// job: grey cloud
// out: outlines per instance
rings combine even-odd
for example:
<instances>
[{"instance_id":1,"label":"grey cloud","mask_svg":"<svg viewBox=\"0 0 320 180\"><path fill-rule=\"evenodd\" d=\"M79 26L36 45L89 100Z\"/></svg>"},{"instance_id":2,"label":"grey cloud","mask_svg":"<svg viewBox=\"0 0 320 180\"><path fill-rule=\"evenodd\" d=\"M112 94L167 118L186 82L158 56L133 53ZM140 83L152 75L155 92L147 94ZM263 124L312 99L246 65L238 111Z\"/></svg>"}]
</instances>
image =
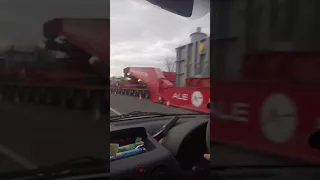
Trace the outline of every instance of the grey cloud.
<instances>
[{"instance_id":1,"label":"grey cloud","mask_svg":"<svg viewBox=\"0 0 320 180\"><path fill-rule=\"evenodd\" d=\"M43 23L54 18L64 17L71 18L109 18L109 2L104 0L96 0L92 1L84 0L36 0L30 0L26 1L18 0L0 0L0 21L1 25L0 32L0 37L1 41L0 46L3 47L12 44L24 46L25 45L31 45L42 41L42 27Z\"/></svg>"},{"instance_id":2,"label":"grey cloud","mask_svg":"<svg viewBox=\"0 0 320 180\"><path fill-rule=\"evenodd\" d=\"M110 3L111 32L110 43L111 59L110 70L111 74L121 74L124 67L140 64L144 66L164 68L164 64L163 61L166 56L175 56L175 50L178 46L183 45L189 42L189 35L195 31L198 26L203 27L203 32L210 33L210 23L209 15L201 19L195 20L190 20L173 14L163 10L141 0L111 0Z\"/></svg>"}]
</instances>

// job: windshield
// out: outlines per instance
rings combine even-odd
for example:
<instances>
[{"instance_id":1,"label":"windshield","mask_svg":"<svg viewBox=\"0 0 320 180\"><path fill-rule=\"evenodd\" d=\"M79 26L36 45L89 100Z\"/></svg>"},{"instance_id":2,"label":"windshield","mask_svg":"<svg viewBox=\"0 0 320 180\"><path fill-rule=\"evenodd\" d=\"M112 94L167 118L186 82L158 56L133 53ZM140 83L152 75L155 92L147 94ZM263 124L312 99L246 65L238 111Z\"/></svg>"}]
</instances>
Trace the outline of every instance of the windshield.
<instances>
[{"instance_id":1,"label":"windshield","mask_svg":"<svg viewBox=\"0 0 320 180\"><path fill-rule=\"evenodd\" d=\"M205 106L209 102L210 94L209 90L210 86L209 79L210 74L209 61L209 43L210 21L209 15L193 21L181 17L172 13L168 13L146 1L128 0L110 0L111 12L110 11L111 22L110 45L110 115L117 115L129 113L135 111L182 114L202 112L209 113L209 109Z\"/></svg>"},{"instance_id":2,"label":"windshield","mask_svg":"<svg viewBox=\"0 0 320 180\"><path fill-rule=\"evenodd\" d=\"M84 156L100 158L106 158L105 154L109 151L108 147L104 144L108 142L107 129L108 124L106 120L96 121L92 115L92 96L84 96L88 86L106 86L102 82L109 77L103 77L88 67L91 56L96 56L106 61L108 57L99 46L98 38L104 41L100 45L106 44L106 52L109 51L107 38L109 27L109 2L104 0L89 1L85 0L56 0L52 1L32 0L27 1L13 0L8 1L0 0L0 26L0 115L1 119L0 128L0 173L33 169Z\"/></svg>"},{"instance_id":3,"label":"windshield","mask_svg":"<svg viewBox=\"0 0 320 180\"><path fill-rule=\"evenodd\" d=\"M213 103L212 108L215 113L211 120L212 163L216 166L228 166L233 165L244 166L249 165L253 166L268 165L287 166L301 164L320 163L319 151L310 147L308 143L308 135L319 127L319 114L317 110L319 103L318 87L319 81L319 20L319 5L316 1L274 0L261 2L257 1L212 1L212 7L215 15L211 25L214 47L211 52L212 56L211 63L216 65L211 67L213 81L211 94Z\"/></svg>"}]
</instances>

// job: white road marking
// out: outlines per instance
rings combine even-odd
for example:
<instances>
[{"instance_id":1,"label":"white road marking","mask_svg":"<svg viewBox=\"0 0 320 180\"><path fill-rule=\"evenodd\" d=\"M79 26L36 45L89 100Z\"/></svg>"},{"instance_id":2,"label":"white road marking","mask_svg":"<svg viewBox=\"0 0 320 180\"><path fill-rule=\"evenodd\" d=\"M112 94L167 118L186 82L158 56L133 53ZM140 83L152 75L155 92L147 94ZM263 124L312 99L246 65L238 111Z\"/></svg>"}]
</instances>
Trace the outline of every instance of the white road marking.
<instances>
[{"instance_id":1,"label":"white road marking","mask_svg":"<svg viewBox=\"0 0 320 180\"><path fill-rule=\"evenodd\" d=\"M16 162L23 166L27 169L37 169L38 167L38 166L22 157L18 155L11 150L4 146L0 144L0 153L4 154Z\"/></svg>"},{"instance_id":2,"label":"white road marking","mask_svg":"<svg viewBox=\"0 0 320 180\"><path fill-rule=\"evenodd\" d=\"M114 109L110 107L110 111L111 111L116 114L119 115L121 115L121 113Z\"/></svg>"}]
</instances>

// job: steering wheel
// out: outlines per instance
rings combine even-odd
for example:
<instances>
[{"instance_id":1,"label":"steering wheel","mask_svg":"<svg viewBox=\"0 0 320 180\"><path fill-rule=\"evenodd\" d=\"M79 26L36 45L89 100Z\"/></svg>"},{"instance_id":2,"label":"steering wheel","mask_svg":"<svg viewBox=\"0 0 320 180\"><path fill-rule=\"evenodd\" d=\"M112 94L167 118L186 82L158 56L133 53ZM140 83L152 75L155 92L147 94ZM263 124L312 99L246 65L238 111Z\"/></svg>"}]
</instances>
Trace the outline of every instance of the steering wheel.
<instances>
[{"instance_id":1,"label":"steering wheel","mask_svg":"<svg viewBox=\"0 0 320 180\"><path fill-rule=\"evenodd\" d=\"M210 133L210 119L207 124L206 131L206 144L208 153L210 153L210 136L211 138Z\"/></svg>"}]
</instances>

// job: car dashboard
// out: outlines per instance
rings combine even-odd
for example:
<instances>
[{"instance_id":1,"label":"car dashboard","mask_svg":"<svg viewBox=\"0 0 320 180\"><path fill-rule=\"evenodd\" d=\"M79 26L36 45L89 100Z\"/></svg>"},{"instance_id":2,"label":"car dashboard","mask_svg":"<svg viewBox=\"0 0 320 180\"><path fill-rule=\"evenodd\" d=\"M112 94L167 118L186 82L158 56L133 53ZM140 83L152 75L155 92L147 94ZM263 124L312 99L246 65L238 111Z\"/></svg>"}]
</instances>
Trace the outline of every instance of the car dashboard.
<instances>
[{"instance_id":1,"label":"car dashboard","mask_svg":"<svg viewBox=\"0 0 320 180\"><path fill-rule=\"evenodd\" d=\"M134 142L138 137L144 142L145 152L126 158L113 161L110 162L111 179L115 179L119 180L126 179L137 179L141 180L146 179L150 180L157 179L187 179L192 167L199 159L203 159L203 155L206 151L206 140L205 142L206 126L209 119L199 116L193 116L189 117L181 117L173 128L169 132L163 143L161 143L154 139L151 135L169 121L171 117L149 118L126 121L114 122L110 123L111 135L111 143L118 143L120 146ZM182 130L185 133L181 133Z\"/></svg>"}]
</instances>

